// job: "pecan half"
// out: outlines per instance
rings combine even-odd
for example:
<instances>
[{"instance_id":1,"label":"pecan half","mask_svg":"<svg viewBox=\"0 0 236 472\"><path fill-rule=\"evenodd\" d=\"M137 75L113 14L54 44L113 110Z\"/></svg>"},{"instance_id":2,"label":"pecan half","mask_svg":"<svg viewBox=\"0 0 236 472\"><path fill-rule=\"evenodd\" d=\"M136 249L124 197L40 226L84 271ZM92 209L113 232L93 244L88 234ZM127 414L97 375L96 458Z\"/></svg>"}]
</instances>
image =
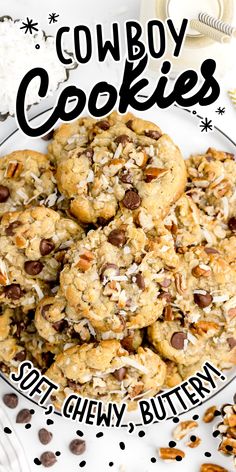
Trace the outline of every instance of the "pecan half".
<instances>
[{"instance_id":1,"label":"pecan half","mask_svg":"<svg viewBox=\"0 0 236 472\"><path fill-rule=\"evenodd\" d=\"M19 176L23 169L23 164L15 161L16 162L10 162L7 169L6 176L9 178L14 178Z\"/></svg>"},{"instance_id":2,"label":"pecan half","mask_svg":"<svg viewBox=\"0 0 236 472\"><path fill-rule=\"evenodd\" d=\"M184 438L189 432L198 427L198 423L197 422L192 420L190 420L186 421L180 422L173 432L173 436L176 440L180 440Z\"/></svg>"},{"instance_id":3,"label":"pecan half","mask_svg":"<svg viewBox=\"0 0 236 472\"><path fill-rule=\"evenodd\" d=\"M176 457L180 456L179 457L183 458L185 457L185 453L181 450L176 448L172 448L164 447L166 448L161 447L159 450L159 455L161 459L169 461L170 460L176 460Z\"/></svg>"}]
</instances>

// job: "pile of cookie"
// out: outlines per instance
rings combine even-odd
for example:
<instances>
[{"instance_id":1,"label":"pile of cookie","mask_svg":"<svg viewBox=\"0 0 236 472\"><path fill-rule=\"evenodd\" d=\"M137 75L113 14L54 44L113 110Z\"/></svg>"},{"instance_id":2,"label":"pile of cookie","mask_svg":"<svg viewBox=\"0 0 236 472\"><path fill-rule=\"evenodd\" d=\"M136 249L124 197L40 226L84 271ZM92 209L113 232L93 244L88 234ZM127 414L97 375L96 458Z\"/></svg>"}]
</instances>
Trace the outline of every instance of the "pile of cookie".
<instances>
[{"instance_id":1,"label":"pile of cookie","mask_svg":"<svg viewBox=\"0 0 236 472\"><path fill-rule=\"evenodd\" d=\"M59 407L66 396L72 392L106 401L133 401L156 394L163 389L175 386L198 369L206 359L222 369L230 369L236 362L236 163L232 154L210 148L204 155L195 155L184 161L180 151L168 135L164 134L158 126L129 114L122 117L115 112L101 121L86 117L59 127L50 138L47 155L28 150L15 152L0 159L0 300L1 304L0 327L0 368L6 374L16 369L21 361L28 358L61 387L53 401Z\"/></svg>"}]
</instances>

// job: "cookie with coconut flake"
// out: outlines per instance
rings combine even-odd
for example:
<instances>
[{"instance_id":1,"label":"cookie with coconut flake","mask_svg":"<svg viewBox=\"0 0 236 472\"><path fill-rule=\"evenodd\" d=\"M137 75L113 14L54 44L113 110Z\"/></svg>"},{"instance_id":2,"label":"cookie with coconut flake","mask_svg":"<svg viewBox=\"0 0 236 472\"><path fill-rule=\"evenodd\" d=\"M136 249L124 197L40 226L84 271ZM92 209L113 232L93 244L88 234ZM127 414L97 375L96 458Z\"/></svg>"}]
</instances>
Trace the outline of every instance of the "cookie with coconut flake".
<instances>
[{"instance_id":1,"label":"cookie with coconut flake","mask_svg":"<svg viewBox=\"0 0 236 472\"><path fill-rule=\"evenodd\" d=\"M232 235L236 232L236 212L235 208L236 196L236 161L234 155L226 152L218 151L210 147L204 155L191 156L186 162L188 176L187 193L204 213L207 216L208 222L212 222L214 228L218 222L218 227L214 229L215 236L220 240Z\"/></svg>"},{"instance_id":2,"label":"cookie with coconut flake","mask_svg":"<svg viewBox=\"0 0 236 472\"><path fill-rule=\"evenodd\" d=\"M25 314L18 308L14 310L5 306L1 306L0 327L0 369L3 373L8 374L12 371L17 371L19 364L26 359L32 361L37 368L44 369L48 369L53 361L55 355L63 351L63 346L53 346L38 335L33 320L34 313L32 312Z\"/></svg>"},{"instance_id":3,"label":"cookie with coconut flake","mask_svg":"<svg viewBox=\"0 0 236 472\"><path fill-rule=\"evenodd\" d=\"M66 159L59 161L57 168L56 177L59 190L70 202L70 211L80 222L98 224L107 222L115 216L120 207L135 212L141 208L155 220L166 214L169 208L183 193L186 182L186 171L183 159L179 150L168 135L162 133L159 127L152 123L128 115L106 130L97 134L91 142L90 147L83 150L78 149Z\"/></svg>"},{"instance_id":4,"label":"cookie with coconut flake","mask_svg":"<svg viewBox=\"0 0 236 472\"><path fill-rule=\"evenodd\" d=\"M55 205L58 197L56 183L54 176L55 171L46 155L40 153L32 150L24 150L20 151L15 151L10 154L5 156L0 159L0 215L6 212L21 210L25 207L31 205L35 206L44 202L46 206L50 207Z\"/></svg>"},{"instance_id":5,"label":"cookie with coconut flake","mask_svg":"<svg viewBox=\"0 0 236 472\"><path fill-rule=\"evenodd\" d=\"M164 357L181 365L195 364L199 359L203 362L207 355L209 345L226 333L229 335L230 330L235 330L236 322L235 318L236 308L236 298L234 293L236 282L236 272L233 266L227 262L217 249L207 246L198 246L190 249L180 256L180 271L176 271L169 279L169 286L163 290L160 295L165 301L165 307L161 318L148 328L149 340L158 352ZM226 342L222 348L226 355L230 349Z\"/></svg>"},{"instance_id":6,"label":"cookie with coconut flake","mask_svg":"<svg viewBox=\"0 0 236 472\"><path fill-rule=\"evenodd\" d=\"M39 299L43 297L44 293L48 293L51 284L56 282L65 250L72 244L74 239L79 238L83 235L83 231L78 224L67 218L61 217L59 213L42 206L25 210L21 212L5 213L2 218L0 229L0 301L12 307L21 306L27 311L27 310L35 307Z\"/></svg>"},{"instance_id":7,"label":"cookie with coconut flake","mask_svg":"<svg viewBox=\"0 0 236 472\"><path fill-rule=\"evenodd\" d=\"M80 152L90 153L90 145L96 135L101 133L120 121L124 121L125 122L131 119L133 115L129 113L125 115L120 115L115 111L108 116L100 120L97 120L90 117L83 117L71 123L62 124L61 126L54 131L53 138L48 147L48 155L51 161L56 163L66 159L77 150L78 154Z\"/></svg>"},{"instance_id":8,"label":"cookie with coconut flake","mask_svg":"<svg viewBox=\"0 0 236 472\"><path fill-rule=\"evenodd\" d=\"M64 296L59 292L56 296L46 297L40 301L36 309L34 321L37 330L40 336L52 344L68 343L73 342L80 344L86 342L97 340L113 339L114 338L122 340L122 344L128 351L135 351L142 343L143 335L141 330L126 330L121 333L115 333L112 331L104 333L94 329L89 320L83 317L83 313L76 312L76 310L70 306Z\"/></svg>"},{"instance_id":9,"label":"cookie with coconut flake","mask_svg":"<svg viewBox=\"0 0 236 472\"><path fill-rule=\"evenodd\" d=\"M57 407L60 407L66 396L74 392L84 397L95 398L106 402L111 401L117 402L134 400L138 397L151 397L160 391L164 381L166 373L166 366L159 356L149 349L140 347L135 354L131 354L122 347L119 341L115 340L101 341L98 345L92 343L73 347L67 350L62 354L56 357L55 362L45 374L60 386L60 390L55 395L55 403Z\"/></svg>"},{"instance_id":10,"label":"cookie with coconut flake","mask_svg":"<svg viewBox=\"0 0 236 472\"><path fill-rule=\"evenodd\" d=\"M89 320L95 330L105 332L110 331L121 333L128 329L140 329L155 321L163 312L163 300L157 297L162 285L169 284L168 275L177 269L179 258L175 251L173 238L166 228L160 223L147 232L134 223L132 214L121 215L106 227L90 231L84 239L76 244L67 254L65 260L65 266L60 276L61 289L68 302L80 315Z\"/></svg>"}]
</instances>

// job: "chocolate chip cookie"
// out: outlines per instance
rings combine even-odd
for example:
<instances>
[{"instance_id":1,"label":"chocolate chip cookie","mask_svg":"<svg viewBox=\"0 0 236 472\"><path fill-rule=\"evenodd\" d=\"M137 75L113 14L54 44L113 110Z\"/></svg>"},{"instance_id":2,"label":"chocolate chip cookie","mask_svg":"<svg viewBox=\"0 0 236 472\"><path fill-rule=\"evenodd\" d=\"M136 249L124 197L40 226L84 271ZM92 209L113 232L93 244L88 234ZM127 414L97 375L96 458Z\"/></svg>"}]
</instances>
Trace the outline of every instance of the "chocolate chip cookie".
<instances>
[{"instance_id":1,"label":"chocolate chip cookie","mask_svg":"<svg viewBox=\"0 0 236 472\"><path fill-rule=\"evenodd\" d=\"M2 218L0 229L0 255L1 259L0 272L0 302L12 307L21 306L25 311L35 307L38 301L47 293L52 283L56 283L63 258L65 252L68 248L73 243L73 239L80 238L84 232L80 226L72 220L61 217L59 213L42 206L28 209L20 212L5 213Z\"/></svg>"},{"instance_id":2,"label":"chocolate chip cookie","mask_svg":"<svg viewBox=\"0 0 236 472\"><path fill-rule=\"evenodd\" d=\"M46 206L51 207L56 204L57 199L60 195L57 193L56 184L54 176L55 171L46 155L40 153L32 150L14 151L13 153L0 158L0 217L3 213L22 210L25 206L43 204Z\"/></svg>"},{"instance_id":3,"label":"chocolate chip cookie","mask_svg":"<svg viewBox=\"0 0 236 472\"><path fill-rule=\"evenodd\" d=\"M166 368L165 364L158 355L148 348L139 347L135 354L131 354L122 347L119 341L115 340L102 341L97 345L92 343L72 347L56 357L55 361L46 373L47 376L60 386L60 390L56 392L54 401L57 407L61 406L66 396L74 392L86 397L99 399L105 401L134 401L140 398L153 396L160 390L164 382L166 372Z\"/></svg>"},{"instance_id":4,"label":"chocolate chip cookie","mask_svg":"<svg viewBox=\"0 0 236 472\"><path fill-rule=\"evenodd\" d=\"M56 178L59 190L69 200L71 213L82 223L106 223L115 216L120 207L135 211L141 208L155 220L166 214L169 208L178 198L183 193L186 182L186 171L183 159L179 150L168 135L162 133L159 127L152 123L133 117L129 115L95 136L89 147L81 151L81 148L76 149L74 153L59 162L57 167Z\"/></svg>"},{"instance_id":5,"label":"chocolate chip cookie","mask_svg":"<svg viewBox=\"0 0 236 472\"><path fill-rule=\"evenodd\" d=\"M173 239L171 235L160 222L150 230L146 232L134 222L132 214L122 214L106 227L90 231L84 239L76 244L67 254L65 260L66 264L60 276L61 289L69 304L75 309L79 316L88 319L95 329L103 332L112 331L116 333L121 333L128 329L139 329L149 325L162 315L164 299L158 297L161 287L169 284L168 276L178 267L179 259L175 251Z\"/></svg>"}]
</instances>

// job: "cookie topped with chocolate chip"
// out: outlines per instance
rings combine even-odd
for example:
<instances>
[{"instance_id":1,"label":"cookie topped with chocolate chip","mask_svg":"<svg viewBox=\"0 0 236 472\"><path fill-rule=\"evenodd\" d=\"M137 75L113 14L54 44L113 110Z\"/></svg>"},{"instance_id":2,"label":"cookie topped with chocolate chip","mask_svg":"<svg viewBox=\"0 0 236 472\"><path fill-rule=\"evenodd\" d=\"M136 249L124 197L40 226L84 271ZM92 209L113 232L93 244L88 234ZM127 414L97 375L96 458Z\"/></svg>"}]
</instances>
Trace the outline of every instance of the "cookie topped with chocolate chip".
<instances>
[{"instance_id":1,"label":"cookie topped with chocolate chip","mask_svg":"<svg viewBox=\"0 0 236 472\"><path fill-rule=\"evenodd\" d=\"M70 201L70 211L80 222L98 224L101 219L106 222L114 218L120 207L134 212L141 208L155 220L166 214L169 208L183 192L186 181L186 172L184 162L180 152L169 136L163 134L158 126L152 123L136 118L132 115L124 116L120 119L114 113L108 120L107 128L103 127L102 132L96 133L88 148L81 150L81 146L64 159L58 162L56 176L58 187L63 196ZM115 124L108 126L116 116Z\"/></svg>"},{"instance_id":2,"label":"cookie topped with chocolate chip","mask_svg":"<svg viewBox=\"0 0 236 472\"><path fill-rule=\"evenodd\" d=\"M80 238L84 232L79 225L71 219L61 217L59 213L42 206L40 207L35 207L19 212L5 213L2 218L0 229L0 255L1 259L0 274L0 301L10 306L21 306L26 311L36 306L38 301L49 291L50 285L58 280L62 257L67 249L72 245L73 241Z\"/></svg>"},{"instance_id":3,"label":"cookie topped with chocolate chip","mask_svg":"<svg viewBox=\"0 0 236 472\"><path fill-rule=\"evenodd\" d=\"M163 313L163 299L159 295L162 285L169 284L169 278L178 265L179 259L175 251L173 238L161 223L145 232L143 228L135 224L132 213L128 213L122 214L106 227L90 231L82 241L75 244L67 254L64 268L60 276L61 289L68 302L79 315L89 320L93 327L102 332L110 331L121 333L128 329L138 329L147 326L156 320Z\"/></svg>"},{"instance_id":4,"label":"cookie topped with chocolate chip","mask_svg":"<svg viewBox=\"0 0 236 472\"><path fill-rule=\"evenodd\" d=\"M60 195L57 191L54 175L55 171L52 166L47 156L41 153L31 150L15 151L8 155L1 157L0 162L0 217L4 213L20 210L29 205L35 205L43 204L48 207L54 207Z\"/></svg>"},{"instance_id":5,"label":"cookie topped with chocolate chip","mask_svg":"<svg viewBox=\"0 0 236 472\"><path fill-rule=\"evenodd\" d=\"M92 343L72 347L56 357L55 361L46 373L49 378L60 386L60 390L55 395L55 405L60 408L66 396L74 392L82 396L92 398L96 398L103 401L127 401L154 395L160 390L164 382L166 373L166 367L164 361L156 354L148 348L138 347L136 354L131 354L123 348L119 341L115 340L106 340L96 344Z\"/></svg>"}]
</instances>

